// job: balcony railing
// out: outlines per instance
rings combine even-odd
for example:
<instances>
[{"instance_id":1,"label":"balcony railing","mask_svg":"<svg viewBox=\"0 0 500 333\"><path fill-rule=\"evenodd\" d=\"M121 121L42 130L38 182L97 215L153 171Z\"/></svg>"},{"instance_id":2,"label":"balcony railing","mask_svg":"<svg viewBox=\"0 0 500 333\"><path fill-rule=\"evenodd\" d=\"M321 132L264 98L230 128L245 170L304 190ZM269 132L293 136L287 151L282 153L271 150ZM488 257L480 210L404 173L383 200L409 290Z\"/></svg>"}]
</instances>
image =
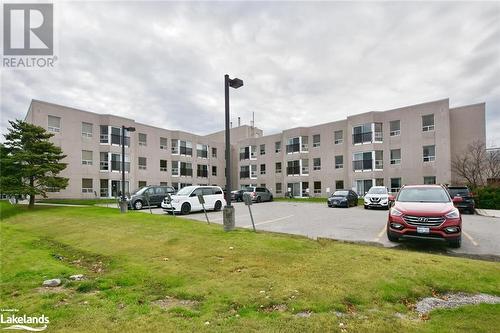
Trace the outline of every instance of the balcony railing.
<instances>
[{"instance_id":1,"label":"balcony railing","mask_svg":"<svg viewBox=\"0 0 500 333\"><path fill-rule=\"evenodd\" d=\"M353 137L353 144L368 143L372 142L373 132L369 131L371 132L357 133L352 135Z\"/></svg>"},{"instance_id":2,"label":"balcony railing","mask_svg":"<svg viewBox=\"0 0 500 333\"><path fill-rule=\"evenodd\" d=\"M181 155L185 155L192 156L192 148L182 147L181 145L180 149L180 153Z\"/></svg>"},{"instance_id":3,"label":"balcony railing","mask_svg":"<svg viewBox=\"0 0 500 333\"><path fill-rule=\"evenodd\" d=\"M181 168L180 171L181 176L192 176L193 172L193 170L191 169L185 168Z\"/></svg>"},{"instance_id":4,"label":"balcony railing","mask_svg":"<svg viewBox=\"0 0 500 333\"><path fill-rule=\"evenodd\" d=\"M122 161L111 161L111 171L121 171ZM125 162L125 171L128 172L130 171L130 162Z\"/></svg>"},{"instance_id":5,"label":"balcony railing","mask_svg":"<svg viewBox=\"0 0 500 333\"><path fill-rule=\"evenodd\" d=\"M353 161L353 167L354 171L363 170L372 170L373 166L373 160L371 159L364 159L366 160L361 160Z\"/></svg>"},{"instance_id":6,"label":"balcony railing","mask_svg":"<svg viewBox=\"0 0 500 333\"><path fill-rule=\"evenodd\" d=\"M291 167L287 167L287 175L300 175L300 166L293 166Z\"/></svg>"},{"instance_id":7,"label":"balcony railing","mask_svg":"<svg viewBox=\"0 0 500 333\"><path fill-rule=\"evenodd\" d=\"M298 143L294 144L288 144L286 147L286 152L289 153L299 152L300 150L300 144Z\"/></svg>"},{"instance_id":8,"label":"balcony railing","mask_svg":"<svg viewBox=\"0 0 500 333\"><path fill-rule=\"evenodd\" d=\"M111 144L121 145L121 135L113 134L111 134ZM124 138L125 140L124 142L126 147L130 146L130 137L125 136Z\"/></svg>"},{"instance_id":9,"label":"balcony railing","mask_svg":"<svg viewBox=\"0 0 500 333\"><path fill-rule=\"evenodd\" d=\"M250 171L240 171L240 179L249 178L250 176Z\"/></svg>"},{"instance_id":10,"label":"balcony railing","mask_svg":"<svg viewBox=\"0 0 500 333\"><path fill-rule=\"evenodd\" d=\"M240 151L240 160L245 160L250 158L250 153L248 152L241 153Z\"/></svg>"}]
</instances>

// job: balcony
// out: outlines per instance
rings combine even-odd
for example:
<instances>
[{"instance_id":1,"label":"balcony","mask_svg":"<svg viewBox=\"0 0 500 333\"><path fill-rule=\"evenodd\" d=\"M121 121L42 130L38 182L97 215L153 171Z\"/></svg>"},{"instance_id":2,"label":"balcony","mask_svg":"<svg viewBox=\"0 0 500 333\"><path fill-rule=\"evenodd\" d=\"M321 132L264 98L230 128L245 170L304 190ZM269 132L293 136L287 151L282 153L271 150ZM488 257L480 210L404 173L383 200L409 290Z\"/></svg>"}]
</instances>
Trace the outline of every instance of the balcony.
<instances>
[{"instance_id":1,"label":"balcony","mask_svg":"<svg viewBox=\"0 0 500 333\"><path fill-rule=\"evenodd\" d=\"M192 176L193 172L193 170L191 169L185 168L181 168L180 171L180 175L183 176ZM182 147L181 148L182 150Z\"/></svg>"},{"instance_id":2,"label":"balcony","mask_svg":"<svg viewBox=\"0 0 500 333\"><path fill-rule=\"evenodd\" d=\"M368 170L372 170L373 166L373 160L371 159L364 159L366 160L361 160L353 161L353 170L356 171Z\"/></svg>"},{"instance_id":3,"label":"balcony","mask_svg":"<svg viewBox=\"0 0 500 333\"><path fill-rule=\"evenodd\" d=\"M240 171L240 179L249 178L250 178L250 171Z\"/></svg>"},{"instance_id":4,"label":"balcony","mask_svg":"<svg viewBox=\"0 0 500 333\"><path fill-rule=\"evenodd\" d=\"M115 134L111 134L111 144L120 145L121 145L121 140L122 136L120 135ZM124 144L125 142L125 146L129 147L130 145L130 137L125 136L124 139L125 139ZM102 138L101 141L102 143Z\"/></svg>"},{"instance_id":5,"label":"balcony","mask_svg":"<svg viewBox=\"0 0 500 333\"><path fill-rule=\"evenodd\" d=\"M287 175L300 175L300 166L293 166L291 167L287 167Z\"/></svg>"},{"instance_id":6,"label":"balcony","mask_svg":"<svg viewBox=\"0 0 500 333\"><path fill-rule=\"evenodd\" d=\"M240 160L243 160L250 159L250 153L248 152L241 153L240 151Z\"/></svg>"},{"instance_id":7,"label":"balcony","mask_svg":"<svg viewBox=\"0 0 500 333\"><path fill-rule=\"evenodd\" d=\"M121 171L122 162L120 161L111 161L111 171ZM125 171L128 172L130 171L130 162L125 162Z\"/></svg>"},{"instance_id":8,"label":"balcony","mask_svg":"<svg viewBox=\"0 0 500 333\"><path fill-rule=\"evenodd\" d=\"M369 131L371 132L357 133L352 135L353 139L353 144L371 143L372 141L373 136L373 132Z\"/></svg>"},{"instance_id":9,"label":"balcony","mask_svg":"<svg viewBox=\"0 0 500 333\"><path fill-rule=\"evenodd\" d=\"M301 151L300 150L300 144L298 143L294 144L289 144L286 146L286 150L287 154L289 153L293 153Z\"/></svg>"},{"instance_id":10,"label":"balcony","mask_svg":"<svg viewBox=\"0 0 500 333\"><path fill-rule=\"evenodd\" d=\"M180 149L180 154L183 155L192 156L192 148L184 147L181 146Z\"/></svg>"}]
</instances>

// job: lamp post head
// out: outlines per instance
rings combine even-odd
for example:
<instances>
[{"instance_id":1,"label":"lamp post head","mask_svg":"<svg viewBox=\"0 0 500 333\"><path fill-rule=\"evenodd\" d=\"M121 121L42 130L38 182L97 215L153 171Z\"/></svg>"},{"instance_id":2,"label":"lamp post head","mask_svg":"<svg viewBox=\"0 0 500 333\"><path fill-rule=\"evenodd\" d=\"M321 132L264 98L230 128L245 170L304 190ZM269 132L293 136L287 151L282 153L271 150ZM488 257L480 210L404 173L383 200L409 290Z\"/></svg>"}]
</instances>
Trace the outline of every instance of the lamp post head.
<instances>
[{"instance_id":1,"label":"lamp post head","mask_svg":"<svg viewBox=\"0 0 500 333\"><path fill-rule=\"evenodd\" d=\"M237 89L238 88L242 86L243 86L243 80L242 80L238 78L233 78L235 79L230 79L229 82L230 87Z\"/></svg>"}]
</instances>

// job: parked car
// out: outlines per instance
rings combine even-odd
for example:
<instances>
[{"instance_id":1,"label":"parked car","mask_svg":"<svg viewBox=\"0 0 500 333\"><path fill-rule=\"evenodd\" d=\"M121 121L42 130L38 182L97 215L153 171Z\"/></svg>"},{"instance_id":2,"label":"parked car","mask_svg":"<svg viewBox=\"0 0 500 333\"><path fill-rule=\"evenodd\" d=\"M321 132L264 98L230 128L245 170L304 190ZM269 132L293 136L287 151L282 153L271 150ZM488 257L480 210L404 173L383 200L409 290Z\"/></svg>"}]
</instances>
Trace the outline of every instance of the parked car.
<instances>
[{"instance_id":1,"label":"parked car","mask_svg":"<svg viewBox=\"0 0 500 333\"><path fill-rule=\"evenodd\" d=\"M150 206L156 206L160 207L163 200L167 194L171 194L171 195L175 193L175 189L170 186L159 186L154 185L150 186L146 186L136 190L127 198L129 207L134 209L139 210L148 205L148 199Z\"/></svg>"},{"instance_id":2,"label":"parked car","mask_svg":"<svg viewBox=\"0 0 500 333\"><path fill-rule=\"evenodd\" d=\"M474 214L475 210L475 202L473 196L473 195L467 186L448 186L447 189L452 199L453 198L457 196L458 196L462 197L463 201L457 204L456 207L461 210L467 212L471 214Z\"/></svg>"},{"instance_id":3,"label":"parked car","mask_svg":"<svg viewBox=\"0 0 500 333\"><path fill-rule=\"evenodd\" d=\"M460 197L451 198L445 187L440 185L408 185L402 187L395 199L394 203L389 211L387 226L387 236L390 241L397 241L402 238L431 239L446 241L449 246L457 248L461 246L462 221L461 214L454 204L458 204L464 200Z\"/></svg>"},{"instance_id":4,"label":"parked car","mask_svg":"<svg viewBox=\"0 0 500 333\"><path fill-rule=\"evenodd\" d=\"M364 209L375 208L382 208L389 209L389 194L387 188L383 186L372 186L364 197Z\"/></svg>"},{"instance_id":5,"label":"parked car","mask_svg":"<svg viewBox=\"0 0 500 333\"><path fill-rule=\"evenodd\" d=\"M273 196L272 194L267 188L263 187L247 187L244 192L244 194L247 193L249 194L252 200L252 201L259 202L257 203L264 201L273 201Z\"/></svg>"},{"instance_id":6,"label":"parked car","mask_svg":"<svg viewBox=\"0 0 500 333\"><path fill-rule=\"evenodd\" d=\"M233 191L231 193L231 200L234 201L238 202L243 201L243 194L249 191L246 189L239 189L241 190Z\"/></svg>"},{"instance_id":7,"label":"parked car","mask_svg":"<svg viewBox=\"0 0 500 333\"><path fill-rule=\"evenodd\" d=\"M353 206L357 206L358 204L358 196L354 191L350 190L337 190L329 197L327 201L328 207L345 207L347 208Z\"/></svg>"},{"instance_id":8,"label":"parked car","mask_svg":"<svg viewBox=\"0 0 500 333\"><path fill-rule=\"evenodd\" d=\"M161 204L161 207L167 212L171 212L180 213L184 215L188 214L191 212L203 210L203 206L199 202L198 196L199 194L203 195L205 209L210 210L219 211L226 203L224 198L223 191L219 186L187 186L178 191L175 195L171 196L171 202L168 203L166 197Z\"/></svg>"}]
</instances>

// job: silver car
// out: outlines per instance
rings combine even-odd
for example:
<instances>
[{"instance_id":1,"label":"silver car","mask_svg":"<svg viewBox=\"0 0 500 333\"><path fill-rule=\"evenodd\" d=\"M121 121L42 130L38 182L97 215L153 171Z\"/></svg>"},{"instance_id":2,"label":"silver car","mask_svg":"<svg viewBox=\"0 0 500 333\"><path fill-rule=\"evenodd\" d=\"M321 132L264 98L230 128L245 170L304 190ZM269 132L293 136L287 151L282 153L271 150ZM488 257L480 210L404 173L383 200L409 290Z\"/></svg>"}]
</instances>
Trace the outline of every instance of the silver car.
<instances>
[{"instance_id":1,"label":"silver car","mask_svg":"<svg viewBox=\"0 0 500 333\"><path fill-rule=\"evenodd\" d=\"M264 201L273 201L273 196L272 194L267 188L263 187L247 187L245 190L245 194L248 193L253 201L258 202L258 203Z\"/></svg>"}]
</instances>

